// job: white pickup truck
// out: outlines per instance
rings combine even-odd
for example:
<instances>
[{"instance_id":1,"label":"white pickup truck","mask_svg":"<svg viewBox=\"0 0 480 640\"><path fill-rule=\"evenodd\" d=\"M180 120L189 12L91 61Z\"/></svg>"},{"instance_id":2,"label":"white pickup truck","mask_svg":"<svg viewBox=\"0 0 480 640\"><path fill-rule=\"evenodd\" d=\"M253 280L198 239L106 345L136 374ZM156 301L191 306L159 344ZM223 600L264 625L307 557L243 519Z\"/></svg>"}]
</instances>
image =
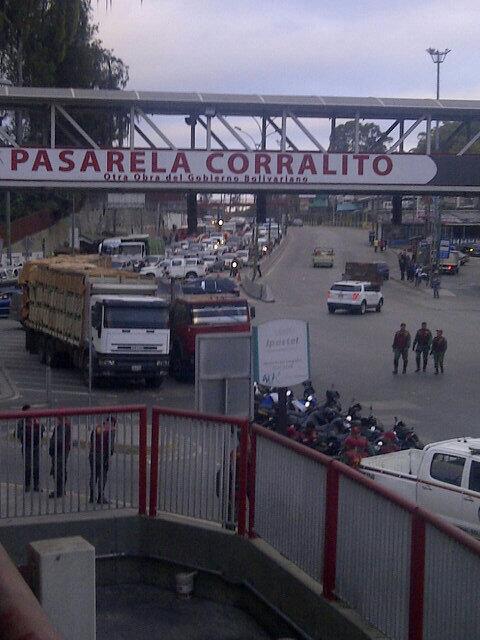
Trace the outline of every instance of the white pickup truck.
<instances>
[{"instance_id":1,"label":"white pickup truck","mask_svg":"<svg viewBox=\"0 0 480 640\"><path fill-rule=\"evenodd\" d=\"M413 449L396 453L391 453L363 459L360 469L367 477L407 499L441 516L475 536L480 537L480 438L463 437L429 444L422 450Z\"/></svg>"}]
</instances>

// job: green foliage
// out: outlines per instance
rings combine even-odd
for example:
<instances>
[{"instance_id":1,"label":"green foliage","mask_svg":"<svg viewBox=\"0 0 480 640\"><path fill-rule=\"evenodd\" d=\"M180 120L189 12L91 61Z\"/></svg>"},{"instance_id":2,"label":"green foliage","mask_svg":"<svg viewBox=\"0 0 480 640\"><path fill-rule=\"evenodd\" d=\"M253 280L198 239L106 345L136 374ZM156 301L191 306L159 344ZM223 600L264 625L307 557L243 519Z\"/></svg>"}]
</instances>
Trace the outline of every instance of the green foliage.
<instances>
[{"instance_id":1,"label":"green foliage","mask_svg":"<svg viewBox=\"0 0 480 640\"><path fill-rule=\"evenodd\" d=\"M377 143L382 134L380 127L374 123L369 122L359 124L359 152L382 153L387 149L386 144L391 141L391 137L386 137L381 143ZM336 126L333 133L330 138L329 152L355 152L355 121L352 120Z\"/></svg>"},{"instance_id":2,"label":"green foliage","mask_svg":"<svg viewBox=\"0 0 480 640\"><path fill-rule=\"evenodd\" d=\"M460 127L460 123L454 122L440 123L439 130L440 152L443 153L457 154L480 129L480 122L476 121L471 121L468 126ZM426 153L426 132L418 133L418 142L417 147L411 150L414 153ZM478 139L466 152L466 154L480 154L480 142ZM432 122L431 143L431 148L434 152L435 146L436 124Z\"/></svg>"},{"instance_id":3,"label":"green foliage","mask_svg":"<svg viewBox=\"0 0 480 640\"><path fill-rule=\"evenodd\" d=\"M128 81L128 67L110 51L102 47L96 26L91 23L91 0L4 0L0 0L0 73L17 86L67 87L116 90L124 88ZM109 114L71 113L98 144L107 146L125 130L126 113ZM23 144L43 144L46 133L44 129L45 113L27 113L23 112ZM57 136L58 145L72 145L71 139L60 129ZM73 133L67 124L62 123L63 127Z\"/></svg>"},{"instance_id":4,"label":"green foliage","mask_svg":"<svg viewBox=\"0 0 480 640\"><path fill-rule=\"evenodd\" d=\"M110 90L124 89L128 81L128 67L110 51L104 48L98 37L97 25L92 24L91 0L0 0L0 75L9 80L14 86L95 88ZM113 141L122 138L127 126L127 114L121 111L100 113L95 111L69 109L70 113L100 146L111 146ZM47 109L21 110L6 116L4 124L15 133L23 145L38 146L47 144L49 132L49 117ZM23 194L17 192L12 200L12 211L13 217L44 209L63 211L68 211L70 198L60 192L35 192L29 191ZM58 146L72 146L72 138L78 140L77 147L86 144L62 117L57 116L56 142Z\"/></svg>"}]
</instances>

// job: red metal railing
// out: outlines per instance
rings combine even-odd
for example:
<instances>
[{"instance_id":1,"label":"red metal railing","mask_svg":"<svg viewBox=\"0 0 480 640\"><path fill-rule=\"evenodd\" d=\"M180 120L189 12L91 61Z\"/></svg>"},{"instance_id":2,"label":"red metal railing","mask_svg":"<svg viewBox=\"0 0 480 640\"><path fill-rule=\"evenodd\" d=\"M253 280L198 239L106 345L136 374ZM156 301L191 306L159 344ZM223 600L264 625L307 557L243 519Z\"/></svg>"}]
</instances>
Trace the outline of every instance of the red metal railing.
<instances>
[{"instance_id":1,"label":"red metal railing","mask_svg":"<svg viewBox=\"0 0 480 640\"><path fill-rule=\"evenodd\" d=\"M152 427L149 514L154 518L159 510L218 522L231 528L237 523L239 535L245 535L247 530L247 486L249 437L248 433L249 423L245 420L239 420L223 416L207 415L167 408L154 407L152 413ZM178 486L171 486L175 481Z\"/></svg>"},{"instance_id":2,"label":"red metal railing","mask_svg":"<svg viewBox=\"0 0 480 640\"><path fill-rule=\"evenodd\" d=\"M322 571L324 596L330 599L337 597L337 581L340 568L338 563L340 498L339 489L340 481L353 481L356 487L364 488L369 495L377 498L376 509L381 509L382 498L403 513L407 513L410 519L410 530L404 534L410 537L409 555L409 587L406 636L410 640L422 640L426 637L424 603L426 555L427 551L425 531L427 526L433 527L450 541L454 541L466 552L471 554L471 563L475 562L475 569L480 568L480 542L446 521L406 500L400 496L378 485L361 473L343 464L260 426L252 425L252 442L255 457L259 439L276 444L298 456L297 465L301 465L301 458L315 461L326 470L325 494L319 497L319 509L323 505L325 515L324 522L324 537ZM384 545L381 531L373 531L372 545ZM458 576L439 576L439 581L458 580L460 589L462 570L460 566ZM251 538L255 536L254 508L250 513L249 532ZM384 571L388 572L389 556L382 552L381 559ZM355 522L351 522L352 545L355 539ZM366 581L369 568L359 566L358 570L364 571L363 577ZM430 558L430 570L434 572L436 564L435 558ZM257 478L263 461L257 458ZM290 482L294 482L296 478L290 478L285 486L288 493ZM285 501L285 495L279 490L278 500ZM384 601L390 595L381 592L380 597ZM398 530L399 544L402 532ZM468 634L456 637L468 637ZM256 476L250 474L252 480Z\"/></svg>"},{"instance_id":3,"label":"red metal railing","mask_svg":"<svg viewBox=\"0 0 480 640\"><path fill-rule=\"evenodd\" d=\"M147 513L147 408L142 405L89 407L0 412L0 517L15 517L85 511L100 508L115 509L138 506L139 513L143 515ZM57 428L64 429L68 420L69 428L68 438L64 434L57 445L51 443ZM115 426L103 437L101 427L108 417L113 417ZM34 421L37 425L38 436L34 435Z\"/></svg>"}]
</instances>

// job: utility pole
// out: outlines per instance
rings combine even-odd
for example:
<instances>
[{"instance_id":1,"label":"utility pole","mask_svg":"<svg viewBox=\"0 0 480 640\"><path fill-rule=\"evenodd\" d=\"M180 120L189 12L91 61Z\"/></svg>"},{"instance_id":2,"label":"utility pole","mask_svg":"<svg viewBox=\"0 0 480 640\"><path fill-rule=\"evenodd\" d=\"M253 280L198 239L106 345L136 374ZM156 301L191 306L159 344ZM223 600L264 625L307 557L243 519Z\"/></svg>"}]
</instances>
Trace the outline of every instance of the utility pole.
<instances>
[{"instance_id":1,"label":"utility pole","mask_svg":"<svg viewBox=\"0 0 480 640\"><path fill-rule=\"evenodd\" d=\"M433 221L433 233L432 233L434 261L435 267L438 268L442 221L441 222L440 200L439 196L433 196L433 203L434 212ZM441 51L432 47L431 47L426 50L429 55L436 66L436 99L440 100L440 65L444 62L446 57L451 50L447 49ZM435 138L435 151L438 153L440 149L439 126L439 120L436 121Z\"/></svg>"},{"instance_id":2,"label":"utility pole","mask_svg":"<svg viewBox=\"0 0 480 640\"><path fill-rule=\"evenodd\" d=\"M8 265L12 267L12 257L11 234L11 192L8 190L6 193L6 225L7 247L7 255Z\"/></svg>"},{"instance_id":3,"label":"utility pole","mask_svg":"<svg viewBox=\"0 0 480 640\"><path fill-rule=\"evenodd\" d=\"M75 195L73 192L72 197L72 203L71 224L71 253L74 254L75 252Z\"/></svg>"}]
</instances>

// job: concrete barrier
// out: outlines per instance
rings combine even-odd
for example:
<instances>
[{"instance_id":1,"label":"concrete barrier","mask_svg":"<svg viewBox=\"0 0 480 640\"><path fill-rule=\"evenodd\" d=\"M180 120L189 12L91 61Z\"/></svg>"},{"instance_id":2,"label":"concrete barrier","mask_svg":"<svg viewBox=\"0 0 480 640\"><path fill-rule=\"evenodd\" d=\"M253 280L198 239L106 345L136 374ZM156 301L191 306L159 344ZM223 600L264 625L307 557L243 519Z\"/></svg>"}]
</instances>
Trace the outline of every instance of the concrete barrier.
<instances>
[{"instance_id":1,"label":"concrete barrier","mask_svg":"<svg viewBox=\"0 0 480 640\"><path fill-rule=\"evenodd\" d=\"M267 284L261 283L253 280L247 276L243 276L240 282L240 285L244 291L248 296L261 301L266 302L275 302L272 292L270 288Z\"/></svg>"}]
</instances>

